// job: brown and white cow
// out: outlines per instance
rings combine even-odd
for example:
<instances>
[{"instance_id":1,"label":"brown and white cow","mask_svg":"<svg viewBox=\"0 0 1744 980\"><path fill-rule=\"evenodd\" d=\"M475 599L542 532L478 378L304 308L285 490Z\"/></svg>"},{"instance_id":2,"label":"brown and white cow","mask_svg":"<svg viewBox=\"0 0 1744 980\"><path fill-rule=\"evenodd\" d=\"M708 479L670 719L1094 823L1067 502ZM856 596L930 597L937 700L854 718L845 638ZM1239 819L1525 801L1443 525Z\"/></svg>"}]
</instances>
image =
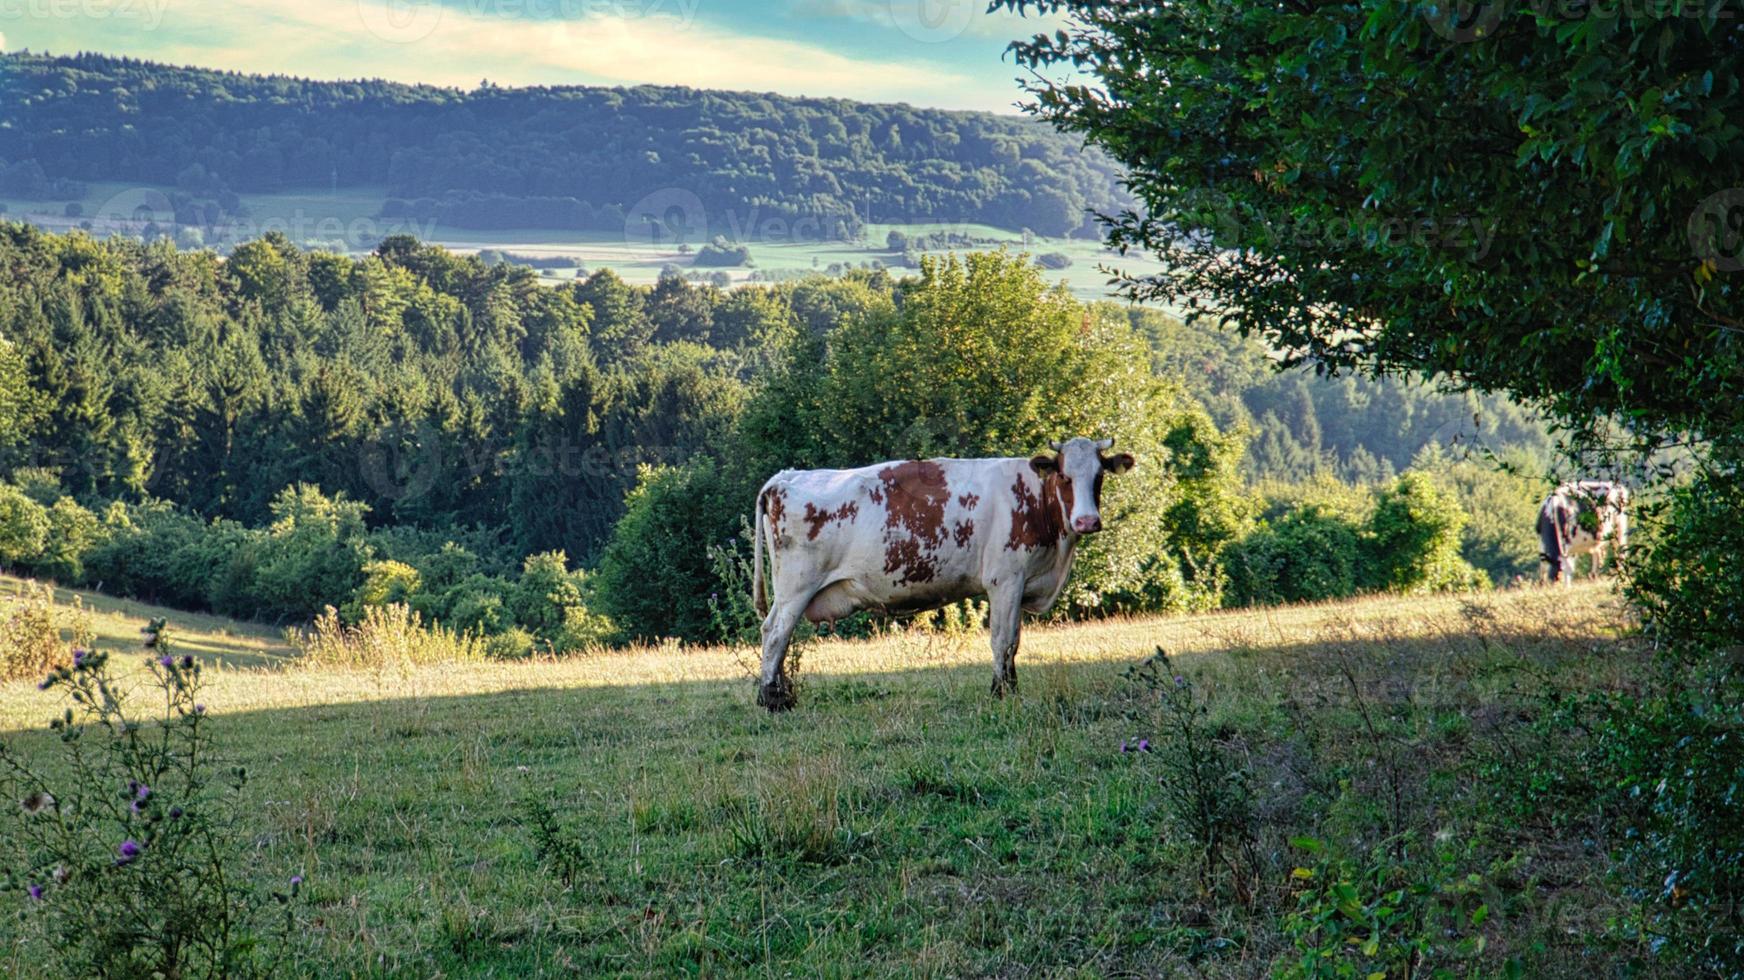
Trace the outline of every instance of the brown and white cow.
<instances>
[{"instance_id":1,"label":"brown and white cow","mask_svg":"<svg viewBox=\"0 0 1744 980\"><path fill-rule=\"evenodd\" d=\"M1541 579L1547 573L1550 581L1567 583L1573 578L1575 559L1582 554L1591 553L1591 573L1596 579L1604 565L1607 549L1613 548L1620 559L1627 547L1629 528L1629 493L1626 487L1611 481L1585 480L1560 485L1543 501L1537 520L1537 528L1541 542Z\"/></svg>"},{"instance_id":2,"label":"brown and white cow","mask_svg":"<svg viewBox=\"0 0 1744 980\"><path fill-rule=\"evenodd\" d=\"M833 621L862 609L894 614L924 611L983 594L989 597L995 695L1016 687L1015 661L1023 612L1046 612L1065 586L1079 537L1101 530L1100 493L1105 473L1123 474L1135 464L1131 454L1104 455L1113 441L1072 438L1033 458L897 460L851 470L782 471L761 487L756 506L754 598L764 621L759 703L776 712L792 706L794 697L782 668L792 633L802 616L813 622ZM763 550L768 546L773 596L765 597Z\"/></svg>"}]
</instances>

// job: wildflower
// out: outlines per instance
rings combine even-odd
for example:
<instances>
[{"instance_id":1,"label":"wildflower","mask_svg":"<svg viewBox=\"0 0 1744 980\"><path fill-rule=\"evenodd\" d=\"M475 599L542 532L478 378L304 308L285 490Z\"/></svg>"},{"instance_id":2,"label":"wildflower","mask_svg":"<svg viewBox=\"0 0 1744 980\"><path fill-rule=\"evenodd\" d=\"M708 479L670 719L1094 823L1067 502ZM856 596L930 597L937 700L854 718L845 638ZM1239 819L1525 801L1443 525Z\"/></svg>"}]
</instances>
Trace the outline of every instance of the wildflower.
<instances>
[{"instance_id":1,"label":"wildflower","mask_svg":"<svg viewBox=\"0 0 1744 980\"><path fill-rule=\"evenodd\" d=\"M30 899L34 901L41 901L43 898L44 890L42 885L33 883L27 889Z\"/></svg>"},{"instance_id":2,"label":"wildflower","mask_svg":"<svg viewBox=\"0 0 1744 980\"><path fill-rule=\"evenodd\" d=\"M75 668L83 667L89 652L82 649L74 649L72 657L72 661Z\"/></svg>"},{"instance_id":3,"label":"wildflower","mask_svg":"<svg viewBox=\"0 0 1744 980\"><path fill-rule=\"evenodd\" d=\"M1128 752L1128 745L1127 741L1123 739L1120 745L1119 751L1122 753Z\"/></svg>"},{"instance_id":4,"label":"wildflower","mask_svg":"<svg viewBox=\"0 0 1744 980\"><path fill-rule=\"evenodd\" d=\"M176 662L171 655L166 654L158 658L158 663L165 668L172 668Z\"/></svg>"},{"instance_id":5,"label":"wildflower","mask_svg":"<svg viewBox=\"0 0 1744 980\"><path fill-rule=\"evenodd\" d=\"M1181 675L1175 675L1173 679L1176 686L1179 687L1183 687L1187 684L1185 677Z\"/></svg>"},{"instance_id":6,"label":"wildflower","mask_svg":"<svg viewBox=\"0 0 1744 980\"><path fill-rule=\"evenodd\" d=\"M54 807L56 799L50 794L43 791L35 791L24 798L20 804L25 814L34 815L41 813Z\"/></svg>"},{"instance_id":7,"label":"wildflower","mask_svg":"<svg viewBox=\"0 0 1744 980\"><path fill-rule=\"evenodd\" d=\"M1140 739L1135 749L1140 752L1148 752L1150 749L1148 739Z\"/></svg>"},{"instance_id":8,"label":"wildflower","mask_svg":"<svg viewBox=\"0 0 1744 980\"><path fill-rule=\"evenodd\" d=\"M168 813L169 817L173 820L181 818L183 811L181 807L177 806L172 806Z\"/></svg>"},{"instance_id":9,"label":"wildflower","mask_svg":"<svg viewBox=\"0 0 1744 980\"><path fill-rule=\"evenodd\" d=\"M137 801L144 801L149 798L152 792L149 786L142 784L135 784L135 789L134 794Z\"/></svg>"},{"instance_id":10,"label":"wildflower","mask_svg":"<svg viewBox=\"0 0 1744 980\"><path fill-rule=\"evenodd\" d=\"M294 875L290 880L290 886L294 889L301 885L303 881L303 876L299 875Z\"/></svg>"},{"instance_id":11,"label":"wildflower","mask_svg":"<svg viewBox=\"0 0 1744 980\"><path fill-rule=\"evenodd\" d=\"M180 665L184 670L191 670L194 666L194 658L190 655L185 655L181 658Z\"/></svg>"},{"instance_id":12,"label":"wildflower","mask_svg":"<svg viewBox=\"0 0 1744 980\"><path fill-rule=\"evenodd\" d=\"M197 715L203 715L207 709L203 703L198 703L194 705L194 713Z\"/></svg>"},{"instance_id":13,"label":"wildflower","mask_svg":"<svg viewBox=\"0 0 1744 980\"><path fill-rule=\"evenodd\" d=\"M55 677L51 674L37 685L39 690L46 690L55 683Z\"/></svg>"},{"instance_id":14,"label":"wildflower","mask_svg":"<svg viewBox=\"0 0 1744 980\"><path fill-rule=\"evenodd\" d=\"M130 838L123 841L118 847L118 856L116 860L116 865L123 865L130 864L139 857L142 852L141 844Z\"/></svg>"}]
</instances>

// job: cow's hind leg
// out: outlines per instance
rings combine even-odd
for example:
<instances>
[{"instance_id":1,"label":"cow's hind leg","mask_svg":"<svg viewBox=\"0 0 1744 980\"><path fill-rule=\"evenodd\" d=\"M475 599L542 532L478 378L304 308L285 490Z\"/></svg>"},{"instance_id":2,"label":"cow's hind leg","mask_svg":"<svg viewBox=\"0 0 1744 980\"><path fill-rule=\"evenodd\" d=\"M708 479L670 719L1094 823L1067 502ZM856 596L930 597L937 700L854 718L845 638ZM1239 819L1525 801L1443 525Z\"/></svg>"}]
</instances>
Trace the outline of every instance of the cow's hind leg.
<instances>
[{"instance_id":1,"label":"cow's hind leg","mask_svg":"<svg viewBox=\"0 0 1744 980\"><path fill-rule=\"evenodd\" d=\"M796 702L790 679L783 668L793 632L796 627L810 597L798 601L788 600L773 604L762 625L763 642L759 692L756 702L773 713L790 709Z\"/></svg>"},{"instance_id":2,"label":"cow's hind leg","mask_svg":"<svg viewBox=\"0 0 1744 980\"><path fill-rule=\"evenodd\" d=\"M989 625L993 662L992 692L996 697L1017 690L1015 658L1019 644L1022 616L1023 585L1020 581L1003 584L993 589L989 595L990 605Z\"/></svg>"}]
</instances>

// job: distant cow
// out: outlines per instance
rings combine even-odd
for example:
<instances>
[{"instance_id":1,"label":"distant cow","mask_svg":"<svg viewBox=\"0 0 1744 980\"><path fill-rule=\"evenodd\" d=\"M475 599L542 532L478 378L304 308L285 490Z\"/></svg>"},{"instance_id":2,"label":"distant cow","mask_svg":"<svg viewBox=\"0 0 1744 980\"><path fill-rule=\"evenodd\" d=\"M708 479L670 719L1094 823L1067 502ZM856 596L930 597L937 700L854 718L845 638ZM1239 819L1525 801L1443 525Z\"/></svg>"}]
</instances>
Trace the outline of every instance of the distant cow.
<instances>
[{"instance_id":1,"label":"distant cow","mask_svg":"<svg viewBox=\"0 0 1744 980\"><path fill-rule=\"evenodd\" d=\"M792 634L801 616L813 622L833 621L862 609L894 614L928 610L983 593L989 597L995 695L1016 687L1015 663L1023 611L1046 612L1067 582L1078 538L1101 529L1100 494L1105 473L1122 474L1135 465L1131 454L1105 455L1113 441L1072 438L1033 458L945 459L894 461L851 470L782 471L764 484L756 500L754 599L764 621L759 703L774 712L792 707L794 697L782 668ZM768 546L773 597L765 597L762 555Z\"/></svg>"},{"instance_id":2,"label":"distant cow","mask_svg":"<svg viewBox=\"0 0 1744 980\"><path fill-rule=\"evenodd\" d=\"M1536 522L1541 544L1541 559L1552 582L1566 582L1574 577L1574 559L1581 554L1592 554L1592 574L1596 577L1604 564L1607 548L1613 546L1619 558L1627 547L1629 491L1624 487L1611 481L1584 480L1560 485L1543 502Z\"/></svg>"}]
</instances>

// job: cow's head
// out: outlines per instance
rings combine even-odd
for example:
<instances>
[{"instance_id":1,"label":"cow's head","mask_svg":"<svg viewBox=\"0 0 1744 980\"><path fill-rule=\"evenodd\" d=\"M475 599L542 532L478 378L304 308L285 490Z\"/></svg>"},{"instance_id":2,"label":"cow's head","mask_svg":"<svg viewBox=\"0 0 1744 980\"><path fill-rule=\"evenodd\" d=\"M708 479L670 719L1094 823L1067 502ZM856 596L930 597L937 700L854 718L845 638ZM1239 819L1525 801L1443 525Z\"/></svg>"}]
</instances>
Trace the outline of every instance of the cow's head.
<instances>
[{"instance_id":1,"label":"cow's head","mask_svg":"<svg viewBox=\"0 0 1744 980\"><path fill-rule=\"evenodd\" d=\"M1077 436L1062 442L1051 442L1052 455L1036 455L1030 461L1031 468L1045 480L1051 475L1059 481L1061 505L1064 509L1067 527L1076 534L1092 533L1101 530L1100 495L1104 474L1123 474L1135 465L1134 457L1127 453L1104 455L1113 445L1113 439L1093 440Z\"/></svg>"}]
</instances>

